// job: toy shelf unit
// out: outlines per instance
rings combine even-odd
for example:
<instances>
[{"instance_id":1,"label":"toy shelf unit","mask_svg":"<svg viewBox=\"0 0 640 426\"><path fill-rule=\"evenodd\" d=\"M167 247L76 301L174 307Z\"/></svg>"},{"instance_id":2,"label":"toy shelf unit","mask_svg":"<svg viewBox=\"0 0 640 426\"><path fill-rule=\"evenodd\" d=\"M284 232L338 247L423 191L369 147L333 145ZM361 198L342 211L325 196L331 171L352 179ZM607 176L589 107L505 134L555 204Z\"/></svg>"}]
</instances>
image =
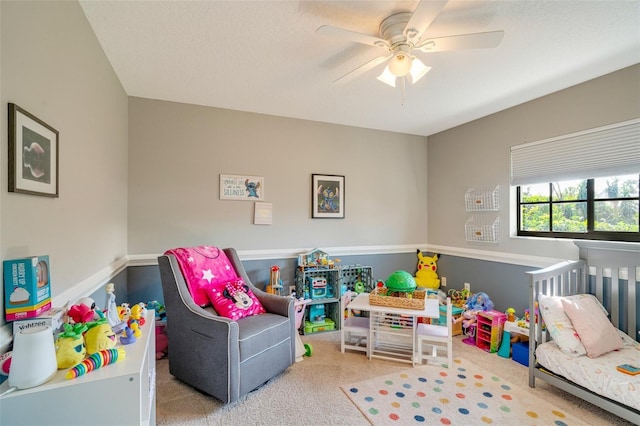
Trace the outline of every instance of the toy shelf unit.
<instances>
[{"instance_id":1,"label":"toy shelf unit","mask_svg":"<svg viewBox=\"0 0 640 426\"><path fill-rule=\"evenodd\" d=\"M350 290L358 292L369 292L373 286L372 268L368 266L355 265L336 267L317 267L299 266L296 270L296 294L304 296L309 302L305 308L304 321L301 331L306 334L335 330L339 329L340 319L343 310L340 304L340 297L344 291Z\"/></svg>"},{"instance_id":2,"label":"toy shelf unit","mask_svg":"<svg viewBox=\"0 0 640 426\"><path fill-rule=\"evenodd\" d=\"M501 312L492 310L491 311L481 312L478 313L476 322L477 326L476 333L476 346L481 349L493 353L498 351L502 337L504 324L506 321L507 315Z\"/></svg>"},{"instance_id":3,"label":"toy shelf unit","mask_svg":"<svg viewBox=\"0 0 640 426\"><path fill-rule=\"evenodd\" d=\"M494 218L476 217L470 217L465 224L465 239L470 242L493 243L499 243L499 226L500 222L499 217Z\"/></svg>"},{"instance_id":4,"label":"toy shelf unit","mask_svg":"<svg viewBox=\"0 0 640 426\"><path fill-rule=\"evenodd\" d=\"M320 268L298 267L296 271L296 294L305 296L304 299L309 300L305 308L304 320L300 330L305 334L333 330L339 327L340 320L339 313L339 294L340 290L339 271L337 268Z\"/></svg>"},{"instance_id":5,"label":"toy shelf unit","mask_svg":"<svg viewBox=\"0 0 640 426\"><path fill-rule=\"evenodd\" d=\"M499 211L500 208L499 203L499 185L492 188L469 188L465 194L465 206L467 212L494 211Z\"/></svg>"},{"instance_id":6,"label":"toy shelf unit","mask_svg":"<svg viewBox=\"0 0 640 426\"><path fill-rule=\"evenodd\" d=\"M339 267L340 288L341 294L347 291L353 291L357 293L367 292L371 292L374 286L372 275L372 267L359 265L350 265L346 266Z\"/></svg>"}]
</instances>

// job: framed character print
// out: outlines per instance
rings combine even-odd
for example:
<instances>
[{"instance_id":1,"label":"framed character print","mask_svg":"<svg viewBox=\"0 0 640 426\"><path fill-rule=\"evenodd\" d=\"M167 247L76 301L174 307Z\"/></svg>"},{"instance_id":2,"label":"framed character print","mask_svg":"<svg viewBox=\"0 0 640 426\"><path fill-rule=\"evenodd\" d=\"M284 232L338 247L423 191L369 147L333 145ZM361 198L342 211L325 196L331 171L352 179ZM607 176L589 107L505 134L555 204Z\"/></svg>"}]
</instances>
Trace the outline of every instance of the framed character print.
<instances>
[{"instance_id":1,"label":"framed character print","mask_svg":"<svg viewBox=\"0 0 640 426\"><path fill-rule=\"evenodd\" d=\"M345 218L345 177L340 175L332 175L312 174L312 218Z\"/></svg>"}]
</instances>

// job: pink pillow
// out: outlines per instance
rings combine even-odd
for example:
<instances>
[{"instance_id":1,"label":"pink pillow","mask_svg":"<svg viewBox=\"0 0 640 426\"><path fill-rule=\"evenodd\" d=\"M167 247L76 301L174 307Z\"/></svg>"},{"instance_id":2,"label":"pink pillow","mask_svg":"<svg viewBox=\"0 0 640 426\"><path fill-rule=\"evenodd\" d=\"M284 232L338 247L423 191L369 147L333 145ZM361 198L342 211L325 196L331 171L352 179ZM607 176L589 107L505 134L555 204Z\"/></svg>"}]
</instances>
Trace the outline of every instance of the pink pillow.
<instances>
[{"instance_id":1,"label":"pink pillow","mask_svg":"<svg viewBox=\"0 0 640 426\"><path fill-rule=\"evenodd\" d=\"M623 343L617 331L592 297L572 300L562 299L562 304L567 315L571 321L579 337L587 352L587 356L591 358L595 358L608 352L622 348Z\"/></svg>"},{"instance_id":2,"label":"pink pillow","mask_svg":"<svg viewBox=\"0 0 640 426\"><path fill-rule=\"evenodd\" d=\"M223 250L212 246L198 246L200 247L182 248L177 248L166 251L165 254L172 254L176 257L186 281L187 286L194 301L197 305L204 307L209 305L209 299L204 288L211 285L222 284L235 280L238 277L235 270L231 264Z\"/></svg>"},{"instance_id":3,"label":"pink pillow","mask_svg":"<svg viewBox=\"0 0 640 426\"><path fill-rule=\"evenodd\" d=\"M238 320L248 316L265 313L266 311L254 294L240 277L224 284L211 285L206 287L206 292L208 297L218 314L234 320Z\"/></svg>"}]
</instances>

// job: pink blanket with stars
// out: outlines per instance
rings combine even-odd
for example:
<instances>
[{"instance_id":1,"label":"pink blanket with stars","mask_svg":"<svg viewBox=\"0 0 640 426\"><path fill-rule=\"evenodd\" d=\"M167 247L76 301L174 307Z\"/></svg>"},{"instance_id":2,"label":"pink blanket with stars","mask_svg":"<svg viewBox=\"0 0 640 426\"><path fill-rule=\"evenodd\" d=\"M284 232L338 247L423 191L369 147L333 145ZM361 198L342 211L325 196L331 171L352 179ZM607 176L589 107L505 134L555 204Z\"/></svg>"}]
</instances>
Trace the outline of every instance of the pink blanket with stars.
<instances>
[{"instance_id":1,"label":"pink blanket with stars","mask_svg":"<svg viewBox=\"0 0 640 426\"><path fill-rule=\"evenodd\" d=\"M165 254L171 254L176 257L190 292L195 303L200 306L204 307L210 304L205 288L234 281L238 278L237 274L223 250L212 246L197 246L199 247L181 248L177 248L166 251Z\"/></svg>"}]
</instances>

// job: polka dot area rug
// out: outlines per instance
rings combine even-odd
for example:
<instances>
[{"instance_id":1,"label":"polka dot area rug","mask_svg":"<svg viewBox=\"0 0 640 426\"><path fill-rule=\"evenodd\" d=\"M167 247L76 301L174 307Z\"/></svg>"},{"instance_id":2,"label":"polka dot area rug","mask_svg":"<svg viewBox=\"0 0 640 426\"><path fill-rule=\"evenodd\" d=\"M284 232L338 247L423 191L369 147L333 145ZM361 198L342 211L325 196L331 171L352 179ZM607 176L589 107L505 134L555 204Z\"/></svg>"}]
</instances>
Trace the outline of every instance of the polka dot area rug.
<instances>
[{"instance_id":1,"label":"polka dot area rug","mask_svg":"<svg viewBox=\"0 0 640 426\"><path fill-rule=\"evenodd\" d=\"M422 366L341 387L344 392L373 425L406 425L411 424L434 425L479 425L483 424L504 425L555 425L559 426L581 424L578 419L519 387L463 359L455 359L453 369L434 365Z\"/></svg>"}]
</instances>

